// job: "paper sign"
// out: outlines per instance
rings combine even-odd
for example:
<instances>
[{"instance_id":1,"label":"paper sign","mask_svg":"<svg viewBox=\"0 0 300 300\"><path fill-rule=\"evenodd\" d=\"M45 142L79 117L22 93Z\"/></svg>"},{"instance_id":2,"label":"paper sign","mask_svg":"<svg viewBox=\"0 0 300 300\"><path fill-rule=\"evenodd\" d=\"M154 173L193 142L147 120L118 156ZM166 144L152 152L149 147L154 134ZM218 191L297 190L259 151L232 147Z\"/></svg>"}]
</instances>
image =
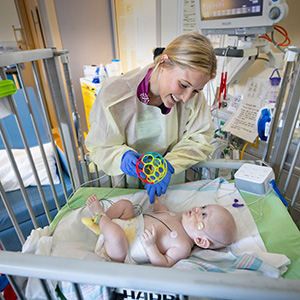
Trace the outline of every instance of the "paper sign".
<instances>
[{"instance_id":1,"label":"paper sign","mask_svg":"<svg viewBox=\"0 0 300 300\"><path fill-rule=\"evenodd\" d=\"M226 123L222 128L222 131L230 132L232 134L249 142L253 143L258 135L257 126L257 116L262 104L266 98L266 94L269 89L270 84L268 80L256 78L250 78L247 82L242 99L238 107L230 119Z\"/></svg>"}]
</instances>

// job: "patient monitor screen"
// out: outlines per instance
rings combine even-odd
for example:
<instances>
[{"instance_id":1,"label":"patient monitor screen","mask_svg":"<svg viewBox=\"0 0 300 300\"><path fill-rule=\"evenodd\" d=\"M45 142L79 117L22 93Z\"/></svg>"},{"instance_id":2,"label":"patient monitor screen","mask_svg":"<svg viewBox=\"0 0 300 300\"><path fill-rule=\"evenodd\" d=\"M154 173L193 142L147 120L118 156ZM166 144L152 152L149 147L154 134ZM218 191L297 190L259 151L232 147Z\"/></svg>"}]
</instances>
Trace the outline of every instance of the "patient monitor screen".
<instances>
[{"instance_id":1,"label":"patient monitor screen","mask_svg":"<svg viewBox=\"0 0 300 300\"><path fill-rule=\"evenodd\" d=\"M200 0L201 10L201 20L210 20L231 18L235 18L257 16L262 16L263 0L212 0Z\"/></svg>"}]
</instances>

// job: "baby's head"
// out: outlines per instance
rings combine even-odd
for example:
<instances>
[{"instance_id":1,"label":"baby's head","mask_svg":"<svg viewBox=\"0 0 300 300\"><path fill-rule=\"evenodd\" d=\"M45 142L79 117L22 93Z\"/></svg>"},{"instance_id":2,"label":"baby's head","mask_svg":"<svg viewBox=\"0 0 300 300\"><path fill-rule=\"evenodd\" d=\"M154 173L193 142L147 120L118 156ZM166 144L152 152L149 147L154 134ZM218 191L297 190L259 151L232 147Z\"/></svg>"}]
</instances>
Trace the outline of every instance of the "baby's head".
<instances>
[{"instance_id":1,"label":"baby's head","mask_svg":"<svg viewBox=\"0 0 300 300\"><path fill-rule=\"evenodd\" d=\"M189 236L193 239L196 245L202 248L217 249L222 248L231 244L235 241L237 233L237 229L236 224L233 217L229 211L222 206L218 205L209 205L201 207L195 207L191 210L183 214L182 223Z\"/></svg>"}]
</instances>

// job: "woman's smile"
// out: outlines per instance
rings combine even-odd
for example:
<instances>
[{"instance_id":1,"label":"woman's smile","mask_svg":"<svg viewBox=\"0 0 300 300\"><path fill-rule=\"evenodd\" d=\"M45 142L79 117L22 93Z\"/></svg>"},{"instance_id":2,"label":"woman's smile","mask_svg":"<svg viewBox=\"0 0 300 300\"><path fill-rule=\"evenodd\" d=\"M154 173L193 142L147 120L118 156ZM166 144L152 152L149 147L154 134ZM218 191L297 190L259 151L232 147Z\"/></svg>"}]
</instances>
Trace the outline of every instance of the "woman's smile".
<instances>
[{"instance_id":1,"label":"woman's smile","mask_svg":"<svg viewBox=\"0 0 300 300\"><path fill-rule=\"evenodd\" d=\"M180 101L180 99L176 98L176 96L172 94L171 93L171 97L176 103Z\"/></svg>"}]
</instances>

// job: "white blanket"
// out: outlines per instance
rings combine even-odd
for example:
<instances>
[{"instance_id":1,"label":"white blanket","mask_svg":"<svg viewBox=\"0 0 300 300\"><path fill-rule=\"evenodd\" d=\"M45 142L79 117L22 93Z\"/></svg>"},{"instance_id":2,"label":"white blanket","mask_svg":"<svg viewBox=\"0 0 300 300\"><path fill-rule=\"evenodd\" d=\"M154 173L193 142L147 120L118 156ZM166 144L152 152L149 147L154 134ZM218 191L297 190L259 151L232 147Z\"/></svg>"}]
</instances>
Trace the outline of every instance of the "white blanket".
<instances>
[{"instance_id":1,"label":"white blanket","mask_svg":"<svg viewBox=\"0 0 300 300\"><path fill-rule=\"evenodd\" d=\"M168 192L159 198L170 211L182 212L191 208L196 205L219 204L227 208L232 214L237 224L238 230L238 240L229 247L219 250L207 250L195 249L187 260L183 260L174 266L175 268L211 271L243 273L254 274L272 277L278 277L286 271L286 265L291 262L285 255L268 253L260 236L254 221L248 208L240 195L236 190L233 184L223 183L220 178L213 181L201 181L172 186L168 188ZM53 233L49 233L49 228L34 230L23 247L23 252L27 252L47 255L76 258L88 260L102 260L93 252L98 238L94 233L81 223L81 217L93 217L86 206L73 212L60 221ZM142 191L134 194L112 198L110 200L117 201L123 198L130 199L133 203L141 205L143 212L149 212L151 208L146 192ZM101 287L95 292L95 287L85 285L83 291L85 299L96 299L94 294L101 293L102 300L109 292ZM30 299L34 299L37 295L41 296L32 278L27 285L26 296ZM67 299L72 299L73 286L64 282L60 288ZM245 205L237 208L232 206L234 199L238 199L238 203ZM104 200L103 204L105 208L109 206L108 202ZM56 282L52 282L53 290Z\"/></svg>"}]
</instances>

